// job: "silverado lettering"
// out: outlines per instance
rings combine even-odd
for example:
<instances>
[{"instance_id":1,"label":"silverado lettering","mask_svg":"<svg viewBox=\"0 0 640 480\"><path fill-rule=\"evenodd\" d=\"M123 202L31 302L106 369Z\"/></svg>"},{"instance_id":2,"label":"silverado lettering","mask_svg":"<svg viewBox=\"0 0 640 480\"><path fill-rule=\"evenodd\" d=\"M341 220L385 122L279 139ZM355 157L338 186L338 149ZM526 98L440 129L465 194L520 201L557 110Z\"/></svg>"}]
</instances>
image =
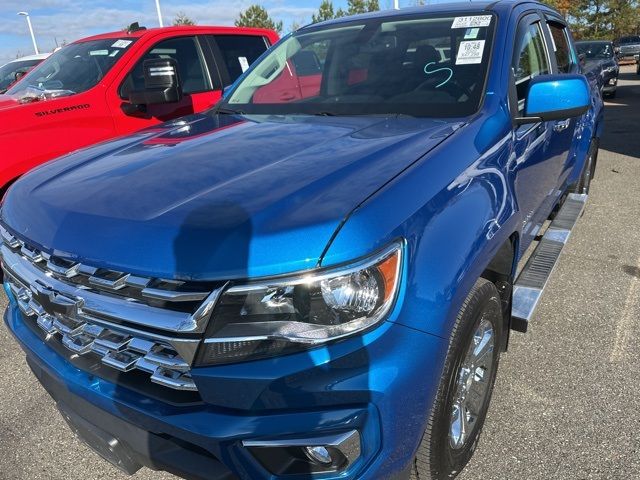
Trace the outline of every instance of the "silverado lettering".
<instances>
[{"instance_id":1,"label":"silverado lettering","mask_svg":"<svg viewBox=\"0 0 640 480\"><path fill-rule=\"evenodd\" d=\"M76 105L65 107L60 108L53 110L35 112L35 115L39 117L49 115L85 109L90 108L90 104L84 104L80 105Z\"/></svg>"}]
</instances>

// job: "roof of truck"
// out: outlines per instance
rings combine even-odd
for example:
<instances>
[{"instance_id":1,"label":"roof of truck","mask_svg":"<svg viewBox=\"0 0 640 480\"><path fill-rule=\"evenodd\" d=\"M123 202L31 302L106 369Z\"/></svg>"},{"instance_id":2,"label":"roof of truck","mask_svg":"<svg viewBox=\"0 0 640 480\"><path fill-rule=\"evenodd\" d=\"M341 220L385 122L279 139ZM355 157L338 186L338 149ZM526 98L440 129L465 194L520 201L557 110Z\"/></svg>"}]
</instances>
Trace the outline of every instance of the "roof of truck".
<instances>
[{"instance_id":1,"label":"roof of truck","mask_svg":"<svg viewBox=\"0 0 640 480\"><path fill-rule=\"evenodd\" d=\"M318 25L333 24L347 22L355 18L388 18L397 16L412 15L418 15L424 13L453 13L491 11L513 8L525 4L532 4L539 8L543 8L553 10L553 8L541 3L536 0L499 0L497 1L463 1L432 4L403 8L396 10L383 10L328 20L320 23L307 25L302 28L314 27Z\"/></svg>"},{"instance_id":2,"label":"roof of truck","mask_svg":"<svg viewBox=\"0 0 640 480\"><path fill-rule=\"evenodd\" d=\"M222 26L169 26L171 27L151 28L143 28L133 31L128 31L124 30L100 34L80 39L75 42L80 42L116 38L139 38L160 33L167 34L173 33L177 34L192 33L241 34L250 35L272 35L276 32L267 29L257 28L236 27Z\"/></svg>"}]
</instances>

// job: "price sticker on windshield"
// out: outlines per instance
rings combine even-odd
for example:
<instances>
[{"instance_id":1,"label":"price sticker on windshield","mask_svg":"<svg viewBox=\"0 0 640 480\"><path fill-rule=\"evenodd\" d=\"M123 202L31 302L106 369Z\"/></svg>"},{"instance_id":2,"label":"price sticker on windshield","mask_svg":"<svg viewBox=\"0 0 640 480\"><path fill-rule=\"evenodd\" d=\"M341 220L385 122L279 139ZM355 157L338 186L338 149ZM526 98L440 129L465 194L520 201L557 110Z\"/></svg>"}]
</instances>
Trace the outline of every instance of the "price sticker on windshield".
<instances>
[{"instance_id":1,"label":"price sticker on windshield","mask_svg":"<svg viewBox=\"0 0 640 480\"><path fill-rule=\"evenodd\" d=\"M238 58L239 64L240 64L242 72L244 73L249 67L249 63L247 58L243 56L239 57Z\"/></svg>"},{"instance_id":2,"label":"price sticker on windshield","mask_svg":"<svg viewBox=\"0 0 640 480\"><path fill-rule=\"evenodd\" d=\"M473 64L477 64L481 63L485 44L485 40L479 40L475 41L465 41L461 42L456 59L456 65Z\"/></svg>"},{"instance_id":3,"label":"price sticker on windshield","mask_svg":"<svg viewBox=\"0 0 640 480\"><path fill-rule=\"evenodd\" d=\"M112 44L112 48L127 48L132 42L132 41L120 39L121 40L118 40L114 43Z\"/></svg>"},{"instance_id":4,"label":"price sticker on windshield","mask_svg":"<svg viewBox=\"0 0 640 480\"><path fill-rule=\"evenodd\" d=\"M453 23L451 27L452 29L463 28L488 27L491 23L492 15L476 15L478 16L473 16L455 17Z\"/></svg>"}]
</instances>

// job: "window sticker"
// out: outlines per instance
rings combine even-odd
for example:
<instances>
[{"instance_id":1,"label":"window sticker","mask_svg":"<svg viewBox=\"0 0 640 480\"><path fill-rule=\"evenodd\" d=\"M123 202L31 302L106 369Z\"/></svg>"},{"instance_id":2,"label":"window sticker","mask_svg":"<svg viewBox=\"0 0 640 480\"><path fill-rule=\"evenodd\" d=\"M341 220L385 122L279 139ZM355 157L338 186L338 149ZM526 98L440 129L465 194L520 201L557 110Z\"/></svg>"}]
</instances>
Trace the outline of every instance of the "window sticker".
<instances>
[{"instance_id":1,"label":"window sticker","mask_svg":"<svg viewBox=\"0 0 640 480\"><path fill-rule=\"evenodd\" d=\"M479 15L476 16L455 17L453 23L451 27L452 29L461 28L488 27L491 23L492 15Z\"/></svg>"},{"instance_id":2,"label":"window sticker","mask_svg":"<svg viewBox=\"0 0 640 480\"><path fill-rule=\"evenodd\" d=\"M249 67L249 63L247 59L248 58L241 56L243 57L238 57L238 61L239 61L243 74Z\"/></svg>"},{"instance_id":3,"label":"window sticker","mask_svg":"<svg viewBox=\"0 0 640 480\"><path fill-rule=\"evenodd\" d=\"M485 44L485 40L478 40L474 41L465 41L461 42L456 59L456 65L473 64L477 64L481 63Z\"/></svg>"},{"instance_id":4,"label":"window sticker","mask_svg":"<svg viewBox=\"0 0 640 480\"><path fill-rule=\"evenodd\" d=\"M133 41L127 40L118 40L111 46L114 48L127 48L132 42Z\"/></svg>"},{"instance_id":5,"label":"window sticker","mask_svg":"<svg viewBox=\"0 0 640 480\"><path fill-rule=\"evenodd\" d=\"M479 31L480 29L476 27L477 28L468 28L465 33L464 38L466 40L475 39L478 37Z\"/></svg>"}]
</instances>

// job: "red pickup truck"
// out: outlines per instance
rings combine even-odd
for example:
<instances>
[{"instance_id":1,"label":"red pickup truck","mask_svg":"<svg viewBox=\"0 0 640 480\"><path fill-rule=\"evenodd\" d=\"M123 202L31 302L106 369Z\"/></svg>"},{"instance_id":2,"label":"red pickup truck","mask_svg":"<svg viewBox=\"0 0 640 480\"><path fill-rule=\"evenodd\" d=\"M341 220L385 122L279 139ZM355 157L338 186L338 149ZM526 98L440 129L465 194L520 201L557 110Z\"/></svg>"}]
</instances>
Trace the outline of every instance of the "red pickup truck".
<instances>
[{"instance_id":1,"label":"red pickup truck","mask_svg":"<svg viewBox=\"0 0 640 480\"><path fill-rule=\"evenodd\" d=\"M214 105L220 98L223 87L229 85L279 37L275 32L263 29L224 27L184 26L155 29L145 29L134 24L129 30L99 35L76 41L53 54L0 97L0 194L14 180L27 171L44 162L86 146L178 117L202 111Z\"/></svg>"}]
</instances>

